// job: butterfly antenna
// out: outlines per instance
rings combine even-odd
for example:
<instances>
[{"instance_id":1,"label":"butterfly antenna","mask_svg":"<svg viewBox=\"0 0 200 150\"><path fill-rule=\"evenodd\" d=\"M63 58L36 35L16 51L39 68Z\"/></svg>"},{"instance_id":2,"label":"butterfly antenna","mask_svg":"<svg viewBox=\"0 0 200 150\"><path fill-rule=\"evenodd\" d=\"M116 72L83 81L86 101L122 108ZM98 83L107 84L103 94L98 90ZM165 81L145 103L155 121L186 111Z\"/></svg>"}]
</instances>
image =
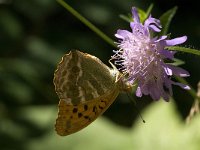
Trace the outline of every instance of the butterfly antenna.
<instances>
[{"instance_id":1,"label":"butterfly antenna","mask_svg":"<svg viewBox=\"0 0 200 150\"><path fill-rule=\"evenodd\" d=\"M139 115L141 119L143 122L144 124L145 122L145 121L142 116L139 110L136 106L136 104L133 98L131 98L133 97L128 94L130 93L127 93L128 98L130 99L133 104L133 106L134 106L136 111ZM113 69L116 70L117 70L117 69L113 63L110 61L113 60L113 56L110 60L109 58L109 62ZM117 82L124 76L128 73L124 73L126 74L120 74L116 81Z\"/></svg>"},{"instance_id":2,"label":"butterfly antenna","mask_svg":"<svg viewBox=\"0 0 200 150\"><path fill-rule=\"evenodd\" d=\"M133 104L134 107L136 111L139 115L143 123L147 123L146 122L143 118L141 114L139 109L137 108L136 103L132 97L131 94L130 96L128 92L127 95L129 99L130 99Z\"/></svg>"}]
</instances>

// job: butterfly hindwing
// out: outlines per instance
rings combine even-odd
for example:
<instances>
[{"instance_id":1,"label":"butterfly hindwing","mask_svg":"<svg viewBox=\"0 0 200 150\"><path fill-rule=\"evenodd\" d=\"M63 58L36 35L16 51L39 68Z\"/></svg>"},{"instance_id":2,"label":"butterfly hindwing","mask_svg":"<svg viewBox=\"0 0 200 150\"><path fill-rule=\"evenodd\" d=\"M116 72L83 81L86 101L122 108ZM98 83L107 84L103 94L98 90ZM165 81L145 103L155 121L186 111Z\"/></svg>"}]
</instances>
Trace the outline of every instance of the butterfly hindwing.
<instances>
[{"instance_id":1,"label":"butterfly hindwing","mask_svg":"<svg viewBox=\"0 0 200 150\"><path fill-rule=\"evenodd\" d=\"M92 122L100 115L104 112L105 112L107 108L111 105L119 93L119 92L118 88L116 88L114 89L108 93L102 96L90 101L87 101L78 105L73 107L65 102L64 100L60 100L58 118L57 118L55 127L58 134L62 136L68 135L78 131L90 124Z\"/></svg>"}]
</instances>

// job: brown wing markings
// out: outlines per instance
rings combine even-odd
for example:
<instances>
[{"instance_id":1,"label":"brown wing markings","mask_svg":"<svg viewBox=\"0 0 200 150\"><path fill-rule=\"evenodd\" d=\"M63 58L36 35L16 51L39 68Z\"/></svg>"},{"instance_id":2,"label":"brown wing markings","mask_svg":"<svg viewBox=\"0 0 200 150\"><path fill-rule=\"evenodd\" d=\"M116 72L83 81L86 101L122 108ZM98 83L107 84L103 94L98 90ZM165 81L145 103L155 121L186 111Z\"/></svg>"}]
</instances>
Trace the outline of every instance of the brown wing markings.
<instances>
[{"instance_id":1,"label":"brown wing markings","mask_svg":"<svg viewBox=\"0 0 200 150\"><path fill-rule=\"evenodd\" d=\"M91 83L95 85L99 85L97 91L99 95L98 95L94 97L96 98L100 95L104 94L103 90L102 92L101 84L99 83L103 82L102 85L104 85L108 88L105 89L109 89L112 87L107 87L107 85L111 85L114 84L114 78L116 77L110 75L110 68L105 65L101 60L96 57L86 53L83 53L77 50L73 50L66 54L62 57L62 59L57 66L57 68L54 73L54 77L53 82L55 86L55 90L58 95L59 99L66 99L70 105L72 99L74 99L79 93L77 94L73 92L77 91L75 92L79 91L77 90L72 89L73 93L70 95L69 87L73 88L78 89L74 87L74 82L70 81L75 81L77 76L78 76L78 72L80 72L80 67L76 66L78 60L82 62L81 67L81 68L84 73L83 75L87 73L86 77L88 81L87 75L94 73L91 71L96 71L103 70L104 74L100 77L103 79L97 82L94 78L91 82ZM86 100L90 100L94 98L91 93L94 91L89 92L87 88L88 92L83 95L89 99ZM81 90L86 91L83 87L84 83L79 83L80 85L78 85L84 89ZM89 71L87 70L89 66L93 68L93 69ZM89 79L93 79L91 75ZM79 101L75 103L77 104L81 101ZM107 80L102 80L105 78ZM98 73L97 76L99 76Z\"/></svg>"},{"instance_id":2,"label":"brown wing markings","mask_svg":"<svg viewBox=\"0 0 200 150\"><path fill-rule=\"evenodd\" d=\"M67 104L64 100L60 100L59 104L59 108L58 117L56 121L55 128L58 134L62 136L65 136L71 134L80 130L87 126L92 122L100 115L106 111L107 109L113 102L119 93L119 89L116 87L115 89L95 99L90 101L86 101L85 103L75 106Z\"/></svg>"}]
</instances>

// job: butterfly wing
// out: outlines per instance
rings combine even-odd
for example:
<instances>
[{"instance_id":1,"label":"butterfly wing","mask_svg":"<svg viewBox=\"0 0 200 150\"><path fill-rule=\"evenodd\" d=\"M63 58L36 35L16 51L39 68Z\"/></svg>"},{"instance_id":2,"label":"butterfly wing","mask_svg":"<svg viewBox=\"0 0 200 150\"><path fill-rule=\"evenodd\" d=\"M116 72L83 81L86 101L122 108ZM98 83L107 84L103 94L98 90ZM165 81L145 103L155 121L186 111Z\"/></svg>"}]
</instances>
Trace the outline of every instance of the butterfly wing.
<instances>
[{"instance_id":1,"label":"butterfly wing","mask_svg":"<svg viewBox=\"0 0 200 150\"><path fill-rule=\"evenodd\" d=\"M119 92L119 88L116 83L117 73L109 68L104 64L97 58L91 55L87 54L81 52L76 50L77 51L72 51L68 54L64 55L55 72L54 77L54 81L55 89L57 93L60 100L59 107L59 112L55 127L58 134L61 135L67 135L75 132L83 128L89 124L94 120L107 109L117 96ZM97 109L94 112L93 109Z\"/></svg>"},{"instance_id":2,"label":"butterfly wing","mask_svg":"<svg viewBox=\"0 0 200 150\"><path fill-rule=\"evenodd\" d=\"M78 105L73 107L65 102L64 100L60 100L59 105L59 107L58 118L57 118L55 127L58 134L62 136L65 136L73 133L78 131L82 129L88 125L92 122L108 108L112 103L115 99L119 93L118 89L114 89L116 90L113 90L108 93L93 100L87 101Z\"/></svg>"}]
</instances>

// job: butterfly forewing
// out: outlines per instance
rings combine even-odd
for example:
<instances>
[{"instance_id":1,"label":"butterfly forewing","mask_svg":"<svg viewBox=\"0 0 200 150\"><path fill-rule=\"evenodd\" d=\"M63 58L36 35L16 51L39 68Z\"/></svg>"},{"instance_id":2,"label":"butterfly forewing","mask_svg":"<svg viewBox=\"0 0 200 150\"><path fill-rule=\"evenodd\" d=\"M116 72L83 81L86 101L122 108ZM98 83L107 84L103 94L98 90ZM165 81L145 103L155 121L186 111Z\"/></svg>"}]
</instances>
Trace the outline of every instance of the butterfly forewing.
<instances>
[{"instance_id":1,"label":"butterfly forewing","mask_svg":"<svg viewBox=\"0 0 200 150\"><path fill-rule=\"evenodd\" d=\"M111 69L109 68L104 64L97 58L91 55L83 53L79 51L72 51L68 54L64 55L61 62L60 62L54 75L54 81L55 89L59 97L59 99L64 99L67 103L76 105L87 100L91 100L96 98L104 94L114 87L115 85L116 77L115 75L111 75Z\"/></svg>"},{"instance_id":2,"label":"butterfly forewing","mask_svg":"<svg viewBox=\"0 0 200 150\"><path fill-rule=\"evenodd\" d=\"M72 51L68 54L64 55L61 62L59 63L54 75L54 83L56 92L58 95L60 100L59 107L59 112L55 127L58 134L61 135L67 135L78 131L88 125L107 109L114 100L119 93L119 88L117 82L116 84L117 73L115 73L108 67L104 64L97 58L91 55L87 54L81 52L76 50L77 51Z\"/></svg>"}]
</instances>

